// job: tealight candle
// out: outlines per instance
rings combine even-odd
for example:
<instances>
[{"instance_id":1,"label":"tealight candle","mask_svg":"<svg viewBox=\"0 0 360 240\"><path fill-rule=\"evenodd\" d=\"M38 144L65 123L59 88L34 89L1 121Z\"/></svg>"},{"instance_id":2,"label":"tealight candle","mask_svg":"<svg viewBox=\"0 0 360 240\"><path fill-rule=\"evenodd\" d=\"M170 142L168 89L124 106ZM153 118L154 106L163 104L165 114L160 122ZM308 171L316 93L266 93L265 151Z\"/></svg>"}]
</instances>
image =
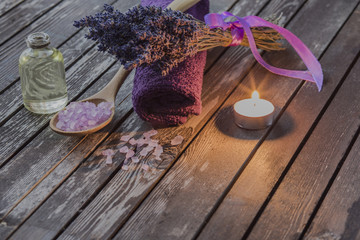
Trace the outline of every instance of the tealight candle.
<instances>
[{"instance_id":1,"label":"tealight candle","mask_svg":"<svg viewBox=\"0 0 360 240\"><path fill-rule=\"evenodd\" d=\"M251 99L246 99L236 102L233 107L234 116L234 120L237 125L242 128L253 130L266 128L271 125L273 121L274 109L274 105L270 102L264 99L260 99L258 91L253 91Z\"/></svg>"}]
</instances>

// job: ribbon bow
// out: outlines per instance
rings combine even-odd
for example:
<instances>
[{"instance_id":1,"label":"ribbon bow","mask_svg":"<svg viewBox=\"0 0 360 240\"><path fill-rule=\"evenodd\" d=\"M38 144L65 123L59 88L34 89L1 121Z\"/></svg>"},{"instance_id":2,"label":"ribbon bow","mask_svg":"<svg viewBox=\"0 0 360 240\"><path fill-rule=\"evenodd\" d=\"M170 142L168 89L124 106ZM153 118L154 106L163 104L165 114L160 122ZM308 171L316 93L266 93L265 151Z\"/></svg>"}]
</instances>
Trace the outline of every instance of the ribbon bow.
<instances>
[{"instance_id":1,"label":"ribbon bow","mask_svg":"<svg viewBox=\"0 0 360 240\"><path fill-rule=\"evenodd\" d=\"M233 39L232 43L228 46L235 46L240 44L244 36L244 30L249 42L250 48L256 60L264 67L273 73L284 76L301 79L313 82L315 82L320 92L323 82L323 74L321 66L317 59L301 40L288 30L256 16L239 17L227 12L223 12L222 14L212 13L205 15L205 23L211 28L215 28L219 27L225 30L230 28ZM265 62L257 50L254 38L251 31L250 27L267 27L275 29L278 32L290 43L303 61L307 68L306 71L282 69L272 66ZM234 17L238 20L231 22L227 22L223 21L228 17Z\"/></svg>"}]
</instances>

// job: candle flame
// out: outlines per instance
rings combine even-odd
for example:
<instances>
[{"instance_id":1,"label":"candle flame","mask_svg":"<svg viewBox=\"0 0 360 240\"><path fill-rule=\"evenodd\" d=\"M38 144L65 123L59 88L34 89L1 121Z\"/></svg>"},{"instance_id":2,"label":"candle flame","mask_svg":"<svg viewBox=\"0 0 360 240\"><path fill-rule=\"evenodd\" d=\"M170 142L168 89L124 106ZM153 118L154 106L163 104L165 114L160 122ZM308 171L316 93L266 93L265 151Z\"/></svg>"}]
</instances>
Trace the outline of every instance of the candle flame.
<instances>
[{"instance_id":1,"label":"candle flame","mask_svg":"<svg viewBox=\"0 0 360 240\"><path fill-rule=\"evenodd\" d=\"M255 90L252 94L251 98L255 99L259 99L260 98L259 95L258 91Z\"/></svg>"}]
</instances>

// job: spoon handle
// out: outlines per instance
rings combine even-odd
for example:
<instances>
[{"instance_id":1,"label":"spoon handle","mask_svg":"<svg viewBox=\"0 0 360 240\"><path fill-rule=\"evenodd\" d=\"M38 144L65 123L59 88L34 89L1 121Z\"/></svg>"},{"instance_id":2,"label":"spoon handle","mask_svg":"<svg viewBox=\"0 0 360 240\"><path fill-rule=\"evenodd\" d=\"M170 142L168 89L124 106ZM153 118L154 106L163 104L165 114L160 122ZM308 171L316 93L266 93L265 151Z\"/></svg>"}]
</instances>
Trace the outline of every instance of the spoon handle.
<instances>
[{"instance_id":1,"label":"spoon handle","mask_svg":"<svg viewBox=\"0 0 360 240\"><path fill-rule=\"evenodd\" d=\"M107 85L101 90L97 93L86 99L84 100L98 98L103 99L109 102L114 102L117 94L120 88L124 82L131 71L127 70L126 71L122 65L115 75Z\"/></svg>"},{"instance_id":2,"label":"spoon handle","mask_svg":"<svg viewBox=\"0 0 360 240\"><path fill-rule=\"evenodd\" d=\"M173 10L181 11L183 12L187 10L200 1L201 0L175 0L166 7Z\"/></svg>"}]
</instances>

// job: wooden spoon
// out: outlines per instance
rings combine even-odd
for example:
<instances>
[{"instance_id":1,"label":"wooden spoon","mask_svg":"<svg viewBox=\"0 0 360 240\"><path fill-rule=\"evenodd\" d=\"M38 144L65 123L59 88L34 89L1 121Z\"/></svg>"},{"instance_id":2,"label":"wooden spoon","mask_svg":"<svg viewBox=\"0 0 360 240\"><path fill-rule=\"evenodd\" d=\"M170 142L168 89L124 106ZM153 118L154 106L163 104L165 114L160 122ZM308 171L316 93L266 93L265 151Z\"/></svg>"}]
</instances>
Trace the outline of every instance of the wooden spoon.
<instances>
[{"instance_id":1,"label":"wooden spoon","mask_svg":"<svg viewBox=\"0 0 360 240\"><path fill-rule=\"evenodd\" d=\"M104 122L92 128L80 131L64 131L56 127L58 120L58 112L53 116L50 122L50 128L57 133L65 135L74 136L81 136L93 133L101 129L110 123L115 113L115 99L118 91L131 71L128 71L121 67L109 83L101 90L97 93L81 101L82 102L86 101L94 103L97 105L102 102L108 102L113 103L112 112L111 116Z\"/></svg>"},{"instance_id":2,"label":"wooden spoon","mask_svg":"<svg viewBox=\"0 0 360 240\"><path fill-rule=\"evenodd\" d=\"M118 91L128 75L132 71L127 71L122 66L113 78L101 91L90 97L80 101L87 101L95 103L97 105L102 102L110 102L114 105L116 96ZM112 113L109 119L99 125L89 129L81 131L64 131L56 127L58 120L58 113L53 116L50 122L50 128L54 131L60 134L71 136L81 136L93 133L101 129L110 123L115 113L115 106L112 106ZM201 0L175 0L170 4L169 4L167 8L171 8L172 10L185 11L200 1Z\"/></svg>"}]
</instances>

